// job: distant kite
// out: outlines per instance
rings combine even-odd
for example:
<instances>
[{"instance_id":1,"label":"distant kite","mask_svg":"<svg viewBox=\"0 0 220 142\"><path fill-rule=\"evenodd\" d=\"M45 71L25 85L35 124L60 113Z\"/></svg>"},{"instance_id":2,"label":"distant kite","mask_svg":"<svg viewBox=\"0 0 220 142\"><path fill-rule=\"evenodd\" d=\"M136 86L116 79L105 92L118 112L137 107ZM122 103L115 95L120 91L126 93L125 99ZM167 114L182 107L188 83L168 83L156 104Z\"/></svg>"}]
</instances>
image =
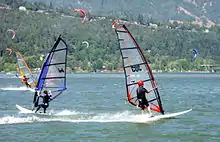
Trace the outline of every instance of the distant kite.
<instances>
[{"instance_id":1,"label":"distant kite","mask_svg":"<svg viewBox=\"0 0 220 142\"><path fill-rule=\"evenodd\" d=\"M78 12L79 12L84 16L82 22L83 25L85 21L87 17L86 18L87 14L84 10L80 9L76 9L72 10L73 13Z\"/></svg>"},{"instance_id":2,"label":"distant kite","mask_svg":"<svg viewBox=\"0 0 220 142\"><path fill-rule=\"evenodd\" d=\"M90 47L89 46L89 43L86 41L81 42L84 44L84 43L88 46L86 48Z\"/></svg>"},{"instance_id":3,"label":"distant kite","mask_svg":"<svg viewBox=\"0 0 220 142\"><path fill-rule=\"evenodd\" d=\"M198 54L198 50L194 49L193 50L193 57L196 58Z\"/></svg>"},{"instance_id":4,"label":"distant kite","mask_svg":"<svg viewBox=\"0 0 220 142\"><path fill-rule=\"evenodd\" d=\"M119 24L119 19L115 20L112 22L112 28L115 28L115 24Z\"/></svg>"},{"instance_id":5,"label":"distant kite","mask_svg":"<svg viewBox=\"0 0 220 142\"><path fill-rule=\"evenodd\" d=\"M12 39L14 39L16 34L16 32L12 29L8 29L7 32L10 32L12 35Z\"/></svg>"},{"instance_id":6,"label":"distant kite","mask_svg":"<svg viewBox=\"0 0 220 142\"><path fill-rule=\"evenodd\" d=\"M12 53L12 49L11 48L7 48L5 49L9 51L9 55L8 53L9 57Z\"/></svg>"}]
</instances>

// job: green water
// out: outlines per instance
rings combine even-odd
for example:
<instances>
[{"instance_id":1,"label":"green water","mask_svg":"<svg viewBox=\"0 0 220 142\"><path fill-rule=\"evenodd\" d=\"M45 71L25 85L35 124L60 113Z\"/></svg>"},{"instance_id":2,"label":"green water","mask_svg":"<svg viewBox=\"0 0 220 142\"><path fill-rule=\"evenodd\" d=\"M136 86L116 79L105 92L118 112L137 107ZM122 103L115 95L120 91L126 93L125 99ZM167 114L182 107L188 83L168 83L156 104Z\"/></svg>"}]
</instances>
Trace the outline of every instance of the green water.
<instances>
[{"instance_id":1,"label":"green water","mask_svg":"<svg viewBox=\"0 0 220 142\"><path fill-rule=\"evenodd\" d=\"M15 104L18 104L24 107L30 108L32 100L33 93L29 91L24 91L0 90L0 141L3 142L39 142L37 141L51 142L62 141L60 142L85 141L104 142L108 141L121 142L171 141L199 141L220 141L220 85L220 74L175 74L156 74L156 77L164 108L166 113L171 113L185 110L192 108L193 110L186 114L179 116L174 119L165 119L152 122L142 123L143 116L140 115L141 111L125 102L124 98L125 94L124 79L124 74L76 74L68 75L68 89L57 99L51 102L48 112L54 114L49 116L41 116L30 114L22 114L16 109ZM17 78L10 78L6 75L1 75L0 88L18 88L22 86Z\"/></svg>"}]
</instances>

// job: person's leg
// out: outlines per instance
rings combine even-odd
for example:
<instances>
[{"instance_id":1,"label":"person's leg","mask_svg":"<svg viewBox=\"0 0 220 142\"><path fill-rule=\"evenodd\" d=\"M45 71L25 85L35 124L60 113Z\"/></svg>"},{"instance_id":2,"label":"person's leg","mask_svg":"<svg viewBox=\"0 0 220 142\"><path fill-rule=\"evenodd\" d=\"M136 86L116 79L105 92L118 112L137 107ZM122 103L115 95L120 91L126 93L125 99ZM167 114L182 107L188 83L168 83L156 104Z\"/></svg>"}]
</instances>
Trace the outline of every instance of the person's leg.
<instances>
[{"instance_id":1,"label":"person's leg","mask_svg":"<svg viewBox=\"0 0 220 142\"><path fill-rule=\"evenodd\" d=\"M31 88L31 85L27 82L28 87Z\"/></svg>"},{"instance_id":2,"label":"person's leg","mask_svg":"<svg viewBox=\"0 0 220 142\"><path fill-rule=\"evenodd\" d=\"M141 111L143 115L144 113L144 111L145 107L143 103L142 99L139 99L139 107L143 110Z\"/></svg>"},{"instance_id":3,"label":"person's leg","mask_svg":"<svg viewBox=\"0 0 220 142\"><path fill-rule=\"evenodd\" d=\"M35 112L36 113L41 107L41 105L38 105L38 107Z\"/></svg>"},{"instance_id":4,"label":"person's leg","mask_svg":"<svg viewBox=\"0 0 220 142\"><path fill-rule=\"evenodd\" d=\"M44 104L43 106L44 110L44 113L46 113L46 111L47 107L49 106Z\"/></svg>"},{"instance_id":5,"label":"person's leg","mask_svg":"<svg viewBox=\"0 0 220 142\"><path fill-rule=\"evenodd\" d=\"M147 108L149 115L152 116L152 114L151 109L147 100L146 100L145 104Z\"/></svg>"},{"instance_id":6,"label":"person's leg","mask_svg":"<svg viewBox=\"0 0 220 142\"><path fill-rule=\"evenodd\" d=\"M147 106L148 111L151 116L152 116L152 114L151 110L149 106Z\"/></svg>"},{"instance_id":7,"label":"person's leg","mask_svg":"<svg viewBox=\"0 0 220 142\"><path fill-rule=\"evenodd\" d=\"M44 113L46 113L46 107L44 107Z\"/></svg>"},{"instance_id":8,"label":"person's leg","mask_svg":"<svg viewBox=\"0 0 220 142\"><path fill-rule=\"evenodd\" d=\"M142 116L144 113L144 108L142 106Z\"/></svg>"},{"instance_id":9,"label":"person's leg","mask_svg":"<svg viewBox=\"0 0 220 142\"><path fill-rule=\"evenodd\" d=\"M147 100L144 100L143 103L144 106L147 106L144 108L147 108L149 114L152 115L151 111L151 107L150 109L149 104Z\"/></svg>"}]
</instances>

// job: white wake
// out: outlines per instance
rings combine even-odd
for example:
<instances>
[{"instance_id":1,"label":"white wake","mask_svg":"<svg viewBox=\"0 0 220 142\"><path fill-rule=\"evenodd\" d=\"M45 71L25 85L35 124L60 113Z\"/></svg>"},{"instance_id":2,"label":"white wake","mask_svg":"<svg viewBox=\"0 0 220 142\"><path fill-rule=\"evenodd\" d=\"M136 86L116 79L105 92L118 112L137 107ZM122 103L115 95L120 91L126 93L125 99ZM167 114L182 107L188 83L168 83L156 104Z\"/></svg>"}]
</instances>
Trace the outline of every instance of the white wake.
<instances>
[{"instance_id":1,"label":"white wake","mask_svg":"<svg viewBox=\"0 0 220 142\"><path fill-rule=\"evenodd\" d=\"M31 88L28 88L24 86L22 87L12 87L0 88L0 90L4 90L15 91L28 91L35 92L35 89Z\"/></svg>"},{"instance_id":2,"label":"white wake","mask_svg":"<svg viewBox=\"0 0 220 142\"><path fill-rule=\"evenodd\" d=\"M9 124L24 123L45 122L53 122L55 121L60 122L81 123L87 123L91 122L100 123L108 123L112 122L119 123L117 122L130 123L149 123L160 120L160 119L169 118L184 114L191 111L193 109L188 109L188 110L175 113L173 113L162 115L157 115L153 117L149 117L148 113L143 115L141 114L134 114L133 112L129 111L118 112L98 113L92 112L88 113L76 111L68 110L64 110L57 112L56 112L52 110L48 112L48 115L30 114L21 114L19 114L23 112L20 112L14 116L5 116L0 118L0 124ZM21 115L27 115L25 116L19 116Z\"/></svg>"},{"instance_id":3,"label":"white wake","mask_svg":"<svg viewBox=\"0 0 220 142\"><path fill-rule=\"evenodd\" d=\"M5 116L0 118L0 124L9 124L26 123L45 122L55 122L53 121L61 122L80 123L91 123L89 122L102 123L120 122L139 123L148 123L154 121L159 120L158 118L156 119L149 119L149 121L146 119L150 116L147 114L143 115L131 114L133 113L128 111L113 113L97 113L99 114L92 113L76 112L78 111L63 110L63 111L55 113L53 112L48 112L53 114L51 115L46 116L42 115L30 114L25 114L28 116L19 116L20 113L19 113L15 116Z\"/></svg>"}]
</instances>

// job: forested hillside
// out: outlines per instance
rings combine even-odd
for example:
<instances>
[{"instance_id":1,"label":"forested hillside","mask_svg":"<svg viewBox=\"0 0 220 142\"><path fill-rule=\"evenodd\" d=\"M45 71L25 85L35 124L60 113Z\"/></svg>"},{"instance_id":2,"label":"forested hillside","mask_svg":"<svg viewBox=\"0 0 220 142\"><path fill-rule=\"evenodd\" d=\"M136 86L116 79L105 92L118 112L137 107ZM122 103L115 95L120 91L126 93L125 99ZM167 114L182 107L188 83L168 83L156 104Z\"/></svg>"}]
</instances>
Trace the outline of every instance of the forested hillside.
<instances>
[{"instance_id":1,"label":"forested hillside","mask_svg":"<svg viewBox=\"0 0 220 142\"><path fill-rule=\"evenodd\" d=\"M115 19L111 16L100 17L88 12L88 17L85 23L81 24L82 18L80 14L74 14L64 8L52 9L52 6L39 3L15 2L15 0L10 3L7 0L7 3L10 8L1 8L0 11L1 25L0 30L2 34L0 36L0 50L4 51L4 53L0 60L1 65L0 70L11 71L16 69L16 60L13 53L10 57L6 48L11 48L19 51L25 56L28 63L31 68L39 68L43 62L40 59L41 56L46 54L52 47L57 37L61 34L64 39L70 48L68 58L68 66L73 70L81 70L94 71L107 69L108 70L119 70L121 67L121 59L116 37L114 30L111 26L111 22ZM193 25L189 23L179 24L175 22L172 24L166 21L150 19L151 20L145 20L141 15L136 15L133 21L121 21L121 23L125 23L143 50L149 62L154 70L171 71L200 70L209 70L205 68L201 65L208 64L216 65L220 63L220 28L216 26L210 28ZM11 35L6 31L13 28L16 32L16 37L11 40ZM197 49L199 53L196 58L193 57L192 50ZM18 6L25 6L28 10L19 10ZM81 42L88 41L90 47L86 49L86 45ZM150 23L156 24L157 26L151 26Z\"/></svg>"},{"instance_id":2,"label":"forested hillside","mask_svg":"<svg viewBox=\"0 0 220 142\"><path fill-rule=\"evenodd\" d=\"M70 9L77 8L81 8L92 13L96 15L104 15L102 16L112 15L116 17L129 19L130 21L136 14L136 16L140 14L144 16L145 20L152 18L156 20L185 20L189 21L200 20L207 22L207 18L208 19L216 23L220 23L220 18L219 20L220 12L220 0L25 0L31 2L43 2L56 8L65 7ZM183 9L180 8L185 8Z\"/></svg>"}]
</instances>

